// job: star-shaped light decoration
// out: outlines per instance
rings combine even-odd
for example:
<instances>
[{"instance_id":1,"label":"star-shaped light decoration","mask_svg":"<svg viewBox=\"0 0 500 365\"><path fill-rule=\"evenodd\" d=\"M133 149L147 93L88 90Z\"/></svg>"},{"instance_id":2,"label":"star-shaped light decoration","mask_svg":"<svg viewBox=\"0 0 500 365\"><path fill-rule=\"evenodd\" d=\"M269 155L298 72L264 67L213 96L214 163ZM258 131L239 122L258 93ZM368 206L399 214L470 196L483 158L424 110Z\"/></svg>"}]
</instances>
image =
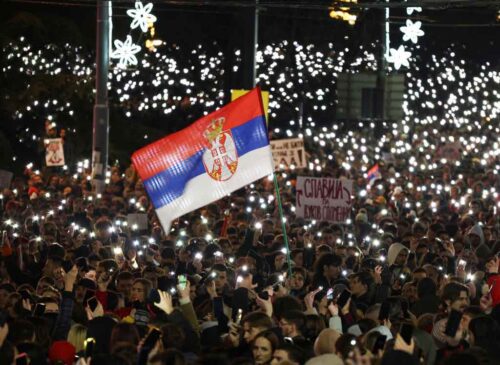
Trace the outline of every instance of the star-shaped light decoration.
<instances>
[{"instance_id":1,"label":"star-shaped light decoration","mask_svg":"<svg viewBox=\"0 0 500 365\"><path fill-rule=\"evenodd\" d=\"M406 11L408 15L412 15L414 11L415 12L422 12L422 8L420 7L408 7L406 10Z\"/></svg>"},{"instance_id":2,"label":"star-shaped light decoration","mask_svg":"<svg viewBox=\"0 0 500 365\"><path fill-rule=\"evenodd\" d=\"M409 67L409 59L411 56L411 52L406 51L403 45L399 45L401 46L397 49L391 48L390 51L390 55L386 56L387 61L394 64L394 68L398 71L401 67L402 66Z\"/></svg>"},{"instance_id":3,"label":"star-shaped light decoration","mask_svg":"<svg viewBox=\"0 0 500 365\"><path fill-rule=\"evenodd\" d=\"M119 40L115 40L114 43L116 49L111 53L111 58L119 59L118 66L125 69L128 65L137 65L138 62L135 54L140 51L141 47L137 45L132 43L132 39L130 35L127 35L127 39L123 42Z\"/></svg>"},{"instance_id":4,"label":"star-shaped light decoration","mask_svg":"<svg viewBox=\"0 0 500 365\"><path fill-rule=\"evenodd\" d=\"M399 28L403 33L403 41L407 41L410 40L417 45L418 41L418 37L425 35L422 29L421 31L421 27L422 23L420 21L414 22L407 18L406 25Z\"/></svg>"},{"instance_id":5,"label":"star-shaped light decoration","mask_svg":"<svg viewBox=\"0 0 500 365\"><path fill-rule=\"evenodd\" d=\"M153 5L152 3L149 3L144 6L140 0L135 3L135 9L126 10L128 15L134 19L131 24L131 28L134 29L140 27L143 32L147 32L149 23L154 23L157 19L151 12Z\"/></svg>"}]
</instances>

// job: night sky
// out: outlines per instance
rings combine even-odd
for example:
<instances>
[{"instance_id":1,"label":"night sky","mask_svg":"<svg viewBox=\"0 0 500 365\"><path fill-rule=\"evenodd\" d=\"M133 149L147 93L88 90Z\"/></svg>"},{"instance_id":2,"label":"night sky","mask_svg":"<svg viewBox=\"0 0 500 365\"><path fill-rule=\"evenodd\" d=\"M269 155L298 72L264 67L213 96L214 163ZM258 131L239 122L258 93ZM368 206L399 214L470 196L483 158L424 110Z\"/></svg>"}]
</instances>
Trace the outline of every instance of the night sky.
<instances>
[{"instance_id":1,"label":"night sky","mask_svg":"<svg viewBox=\"0 0 500 365\"><path fill-rule=\"evenodd\" d=\"M381 16L380 10L372 9L360 11L356 25L352 26L329 18L327 10L318 7L332 2L319 0L303 1L265 1L265 3L286 4L302 4L302 8L263 6L260 15L260 27L259 38L262 42L286 39L310 42L328 42L347 35L351 36L352 47L371 43L380 37ZM199 5L200 1L190 1L195 5L173 5L166 1L154 1L153 13L159 18L156 24L158 37L168 42L184 44L209 42L215 40L230 47L242 47L243 36L251 9L241 5L250 1L228 1L226 6ZM4 1L1 6L2 34L12 35L22 30L36 38L66 41L92 46L95 40L95 1L84 0L70 1L34 1L28 3L15 1ZM500 24L495 18L500 5L496 8L492 7L477 7L455 8L437 7L433 9L425 9L418 18L423 21L423 28L426 34L421 43L436 49L445 48L452 43L464 44L467 48L467 56L483 60L498 61L498 44L500 37ZM114 1L114 32L116 36L127 33L129 23L125 11L133 6L133 1ZM404 9L393 9L391 13L391 32L396 37L406 14ZM33 32L34 25L28 13L35 15L41 22L37 25L43 32ZM208 3L220 4L224 1L208 1Z\"/></svg>"}]
</instances>

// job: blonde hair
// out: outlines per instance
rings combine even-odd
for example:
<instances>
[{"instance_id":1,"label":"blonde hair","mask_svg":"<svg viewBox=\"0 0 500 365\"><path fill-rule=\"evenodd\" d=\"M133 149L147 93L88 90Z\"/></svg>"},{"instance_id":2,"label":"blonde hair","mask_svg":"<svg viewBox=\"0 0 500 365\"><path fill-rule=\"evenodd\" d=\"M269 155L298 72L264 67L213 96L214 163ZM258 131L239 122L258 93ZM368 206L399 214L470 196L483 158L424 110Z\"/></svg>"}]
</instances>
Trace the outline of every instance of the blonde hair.
<instances>
[{"instance_id":1,"label":"blonde hair","mask_svg":"<svg viewBox=\"0 0 500 365\"><path fill-rule=\"evenodd\" d=\"M83 325L79 324L74 324L70 329L70 330L67 337L67 341L72 344L75 348L76 352L77 353L83 350L84 350L84 342L87 336L87 327Z\"/></svg>"}]
</instances>

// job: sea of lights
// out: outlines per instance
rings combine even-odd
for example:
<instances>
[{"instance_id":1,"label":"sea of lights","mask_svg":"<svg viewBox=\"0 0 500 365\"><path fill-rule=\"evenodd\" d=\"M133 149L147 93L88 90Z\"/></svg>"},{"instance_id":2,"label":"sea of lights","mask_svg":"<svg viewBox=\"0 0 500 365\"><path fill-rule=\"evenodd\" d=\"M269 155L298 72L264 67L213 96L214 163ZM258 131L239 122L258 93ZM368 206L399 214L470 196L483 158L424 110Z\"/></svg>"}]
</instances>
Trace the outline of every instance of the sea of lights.
<instances>
[{"instance_id":1,"label":"sea of lights","mask_svg":"<svg viewBox=\"0 0 500 365\"><path fill-rule=\"evenodd\" d=\"M459 141L465 149L464 156L477 158L482 165L488 165L498 158L498 118L500 110L500 73L487 62L478 65L458 56L454 46L439 55L428 53L418 45L414 47L411 68L405 71L407 85L403 102L404 117L401 121L387 122L382 126L386 134L374 144L370 137L376 125L373 121L345 124L340 124L335 119L337 77L341 73L374 72L377 68L376 44L354 51L333 43L316 45L284 41L259 46L257 55L258 81L262 88L270 91L269 115L270 125L275 137L303 136L323 150L316 161L312 160L310 168L320 172L326 161L334 159L341 162L347 170L355 166L365 172L386 151L395 156L413 154L409 160L411 172L436 170L448 161L437 161L433 158L441 143ZM167 117L180 109L197 107L201 116L225 104L227 72L236 74L241 66L241 53L238 49L231 55L226 55L215 42L209 45L199 45L192 49L185 49L177 45L167 45L154 52L141 54L136 67L126 69L111 67L109 87L112 113L117 113L138 123L151 112ZM35 50L26 39L21 38L3 48L3 78L8 81L10 77L25 80L28 89L31 81L38 76L64 76L73 79L75 95L83 86L89 89L88 102L92 103L94 55L81 47L69 45L62 47L50 45ZM71 98L62 99L55 93L41 100L26 98L26 105L12 114L12 119L19 127L17 132L20 143L37 143L41 137L40 133L45 117L72 131L72 120L85 117L72 107Z\"/></svg>"}]
</instances>

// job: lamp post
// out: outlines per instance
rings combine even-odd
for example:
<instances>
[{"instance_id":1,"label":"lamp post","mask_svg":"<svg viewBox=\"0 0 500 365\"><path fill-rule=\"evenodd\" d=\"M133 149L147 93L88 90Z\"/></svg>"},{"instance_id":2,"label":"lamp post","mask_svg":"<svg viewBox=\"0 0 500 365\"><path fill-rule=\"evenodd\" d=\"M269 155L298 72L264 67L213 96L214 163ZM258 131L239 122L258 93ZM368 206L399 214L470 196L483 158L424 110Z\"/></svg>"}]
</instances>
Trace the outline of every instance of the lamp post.
<instances>
[{"instance_id":1,"label":"lamp post","mask_svg":"<svg viewBox=\"0 0 500 365\"><path fill-rule=\"evenodd\" d=\"M107 85L108 81L110 36L110 22L109 18L110 14L111 1L101 0L97 0L97 7L96 49L96 94L93 112L93 134L92 157L92 173L94 189L96 193L102 193L104 190L108 157L109 139L109 118L108 95Z\"/></svg>"}]
</instances>

